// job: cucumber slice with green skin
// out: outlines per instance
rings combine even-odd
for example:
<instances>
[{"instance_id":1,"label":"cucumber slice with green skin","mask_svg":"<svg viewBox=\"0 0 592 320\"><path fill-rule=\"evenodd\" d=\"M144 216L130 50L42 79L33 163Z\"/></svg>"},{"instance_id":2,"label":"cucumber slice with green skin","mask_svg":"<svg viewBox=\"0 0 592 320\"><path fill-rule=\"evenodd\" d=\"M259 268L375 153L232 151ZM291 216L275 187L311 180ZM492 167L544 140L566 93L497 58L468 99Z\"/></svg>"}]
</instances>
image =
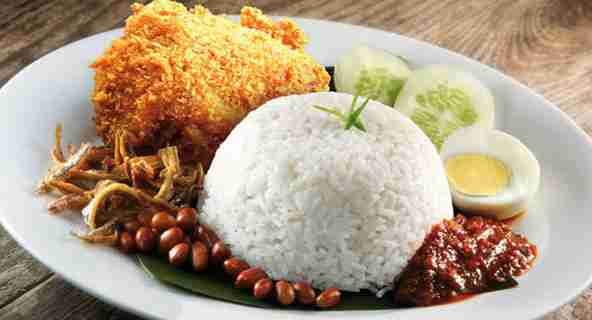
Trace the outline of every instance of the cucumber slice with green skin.
<instances>
[{"instance_id":1,"label":"cucumber slice with green skin","mask_svg":"<svg viewBox=\"0 0 592 320\"><path fill-rule=\"evenodd\" d=\"M335 66L335 72L334 76L335 86L338 92L343 92L366 97L379 101L388 106L393 106L406 80L409 76L411 72L407 64L403 59L384 50L373 48L363 45L358 45L341 57Z\"/></svg>"},{"instance_id":2,"label":"cucumber slice with green skin","mask_svg":"<svg viewBox=\"0 0 592 320\"><path fill-rule=\"evenodd\" d=\"M395 108L408 116L427 134L438 150L448 136L458 129L474 125L493 130L495 109L493 96L490 90L483 85L479 80L470 74L452 66L442 65L434 65L415 71L408 79L396 101Z\"/></svg>"}]
</instances>

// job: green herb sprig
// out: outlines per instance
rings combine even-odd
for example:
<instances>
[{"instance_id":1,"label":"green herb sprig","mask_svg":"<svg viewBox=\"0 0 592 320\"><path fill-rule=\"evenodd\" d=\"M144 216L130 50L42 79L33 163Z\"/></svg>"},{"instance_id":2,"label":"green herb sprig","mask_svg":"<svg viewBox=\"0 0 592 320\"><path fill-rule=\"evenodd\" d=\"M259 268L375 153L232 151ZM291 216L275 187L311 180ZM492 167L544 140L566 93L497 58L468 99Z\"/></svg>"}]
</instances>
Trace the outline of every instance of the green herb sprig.
<instances>
[{"instance_id":1,"label":"green herb sprig","mask_svg":"<svg viewBox=\"0 0 592 320\"><path fill-rule=\"evenodd\" d=\"M317 105L312 106L319 110L330 114L335 116L342 121L345 130L349 130L350 128L354 127L361 131L366 132L365 126L363 124L360 118L363 111L366 107L370 99L366 98L358 107L357 103L358 97L356 94L353 99L351 104L350 109L347 113L343 114L343 113L334 108L330 108Z\"/></svg>"}]
</instances>

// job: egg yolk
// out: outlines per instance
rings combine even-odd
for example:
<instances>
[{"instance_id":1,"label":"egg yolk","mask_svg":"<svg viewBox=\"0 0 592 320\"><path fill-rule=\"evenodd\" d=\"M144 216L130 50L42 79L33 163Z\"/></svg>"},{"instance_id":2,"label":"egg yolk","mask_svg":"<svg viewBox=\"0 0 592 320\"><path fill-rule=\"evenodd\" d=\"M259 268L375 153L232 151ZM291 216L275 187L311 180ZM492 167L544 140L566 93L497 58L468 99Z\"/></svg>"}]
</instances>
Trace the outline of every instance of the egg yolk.
<instances>
[{"instance_id":1,"label":"egg yolk","mask_svg":"<svg viewBox=\"0 0 592 320\"><path fill-rule=\"evenodd\" d=\"M488 155L476 154L460 154L447 159L445 163L445 167L451 186L456 190L467 195L478 196L491 196L495 195L505 188L509 183L511 173L504 163L497 159Z\"/></svg>"}]
</instances>

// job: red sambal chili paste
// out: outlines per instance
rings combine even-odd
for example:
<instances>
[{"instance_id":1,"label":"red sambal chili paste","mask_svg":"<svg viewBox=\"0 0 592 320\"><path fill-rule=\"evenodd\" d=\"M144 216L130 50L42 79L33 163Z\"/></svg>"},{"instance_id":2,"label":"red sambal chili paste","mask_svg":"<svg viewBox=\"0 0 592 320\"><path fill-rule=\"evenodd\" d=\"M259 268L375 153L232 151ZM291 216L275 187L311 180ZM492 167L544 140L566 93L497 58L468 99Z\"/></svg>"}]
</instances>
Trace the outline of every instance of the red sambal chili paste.
<instances>
[{"instance_id":1,"label":"red sambal chili paste","mask_svg":"<svg viewBox=\"0 0 592 320\"><path fill-rule=\"evenodd\" d=\"M509 225L495 220L481 217L467 217L457 214L454 219L448 220L434 226L422 245L410 261L395 284L394 299L396 304L408 306L425 306L450 302L461 296L506 288L517 284L514 278L528 271L537 255L537 247L531 243L523 236L513 233Z\"/></svg>"}]
</instances>

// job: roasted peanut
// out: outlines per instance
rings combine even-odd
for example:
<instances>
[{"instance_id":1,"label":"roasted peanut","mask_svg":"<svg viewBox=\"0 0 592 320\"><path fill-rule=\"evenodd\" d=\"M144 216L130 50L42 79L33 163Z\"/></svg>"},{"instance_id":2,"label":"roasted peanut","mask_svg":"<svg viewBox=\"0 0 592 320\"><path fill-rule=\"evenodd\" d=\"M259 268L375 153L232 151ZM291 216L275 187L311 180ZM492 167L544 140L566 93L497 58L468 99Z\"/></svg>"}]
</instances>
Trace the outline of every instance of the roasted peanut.
<instances>
[{"instance_id":1,"label":"roasted peanut","mask_svg":"<svg viewBox=\"0 0 592 320\"><path fill-rule=\"evenodd\" d=\"M126 222L124 225L124 229L130 233L132 235L134 235L140 227L141 226L139 222L135 220L133 220Z\"/></svg>"},{"instance_id":2,"label":"roasted peanut","mask_svg":"<svg viewBox=\"0 0 592 320\"><path fill-rule=\"evenodd\" d=\"M197 223L197 210L190 208L186 207L179 210L177 214L176 221L178 226L187 232L192 232L194 229Z\"/></svg>"},{"instance_id":3,"label":"roasted peanut","mask_svg":"<svg viewBox=\"0 0 592 320\"><path fill-rule=\"evenodd\" d=\"M199 241L194 241L192 248L192 266L195 271L200 272L205 270L208 266L209 254L206 245Z\"/></svg>"},{"instance_id":4,"label":"roasted peanut","mask_svg":"<svg viewBox=\"0 0 592 320\"><path fill-rule=\"evenodd\" d=\"M148 252L154 249L156 245L156 234L152 230L152 229L148 227L143 226L138 229L135 235L136 244L138 249L143 252Z\"/></svg>"},{"instance_id":5,"label":"roasted peanut","mask_svg":"<svg viewBox=\"0 0 592 320\"><path fill-rule=\"evenodd\" d=\"M189 254L190 249L190 245L184 242L183 242L174 246L169 252L169 260L170 264L177 266L181 266L182 265L187 261Z\"/></svg>"},{"instance_id":6,"label":"roasted peanut","mask_svg":"<svg viewBox=\"0 0 592 320\"><path fill-rule=\"evenodd\" d=\"M143 226L147 227L151 227L151 221L153 217L154 214L151 212L143 212L137 215L137 219L140 225Z\"/></svg>"},{"instance_id":7,"label":"roasted peanut","mask_svg":"<svg viewBox=\"0 0 592 320\"><path fill-rule=\"evenodd\" d=\"M221 264L227 259L231 256L231 250L222 242L224 241L217 241L212 247L211 252L211 256L212 264L215 265L219 265Z\"/></svg>"},{"instance_id":8,"label":"roasted peanut","mask_svg":"<svg viewBox=\"0 0 592 320\"><path fill-rule=\"evenodd\" d=\"M121 233L119 240L119 246L122 252L127 253L131 253L135 251L136 245L135 241L131 234L129 232L125 231Z\"/></svg>"},{"instance_id":9,"label":"roasted peanut","mask_svg":"<svg viewBox=\"0 0 592 320\"><path fill-rule=\"evenodd\" d=\"M250 268L249 264L245 261L234 257L235 258L230 258L224 261L223 266L223 267L227 274L234 278L238 276L241 272Z\"/></svg>"},{"instance_id":10,"label":"roasted peanut","mask_svg":"<svg viewBox=\"0 0 592 320\"><path fill-rule=\"evenodd\" d=\"M164 211L155 214L152 218L151 222L151 226L156 229L160 232L164 232L164 231L176 226L176 220L173 216L168 213Z\"/></svg>"},{"instance_id":11,"label":"roasted peanut","mask_svg":"<svg viewBox=\"0 0 592 320\"><path fill-rule=\"evenodd\" d=\"M184 233L180 228L176 227L172 227L161 234L159 244L159 253L164 255L168 253L174 246L184 241Z\"/></svg>"},{"instance_id":12,"label":"roasted peanut","mask_svg":"<svg viewBox=\"0 0 592 320\"><path fill-rule=\"evenodd\" d=\"M293 284L293 287L296 294L296 298L299 303L305 305L309 305L314 303L315 301L316 295L314 290L310 284L306 282L302 281Z\"/></svg>"},{"instance_id":13,"label":"roasted peanut","mask_svg":"<svg viewBox=\"0 0 592 320\"><path fill-rule=\"evenodd\" d=\"M341 298L341 294L339 290L335 288L328 288L322 292L316 299L316 305L321 308L330 308L335 306L339 304Z\"/></svg>"},{"instance_id":14,"label":"roasted peanut","mask_svg":"<svg viewBox=\"0 0 592 320\"><path fill-rule=\"evenodd\" d=\"M263 279L258 280L255 284L253 288L253 294L255 298L260 299L264 299L269 296L270 293L273 288L273 282L271 279L267 278L263 278Z\"/></svg>"},{"instance_id":15,"label":"roasted peanut","mask_svg":"<svg viewBox=\"0 0 592 320\"><path fill-rule=\"evenodd\" d=\"M239 273L236 279L235 283L235 287L240 288L252 289L257 281L264 278L266 278L269 276L261 268L255 267L243 271Z\"/></svg>"},{"instance_id":16,"label":"roasted peanut","mask_svg":"<svg viewBox=\"0 0 592 320\"><path fill-rule=\"evenodd\" d=\"M295 294L294 290L292 286L289 282L282 280L277 282L276 282L275 286L276 292L276 297L279 303L283 305L289 305L293 303L295 299Z\"/></svg>"},{"instance_id":17,"label":"roasted peanut","mask_svg":"<svg viewBox=\"0 0 592 320\"><path fill-rule=\"evenodd\" d=\"M198 240L204 243L209 248L211 248L219 239L217 235L207 226L203 224L200 224L197 228L195 233L196 235L197 240Z\"/></svg>"}]
</instances>

